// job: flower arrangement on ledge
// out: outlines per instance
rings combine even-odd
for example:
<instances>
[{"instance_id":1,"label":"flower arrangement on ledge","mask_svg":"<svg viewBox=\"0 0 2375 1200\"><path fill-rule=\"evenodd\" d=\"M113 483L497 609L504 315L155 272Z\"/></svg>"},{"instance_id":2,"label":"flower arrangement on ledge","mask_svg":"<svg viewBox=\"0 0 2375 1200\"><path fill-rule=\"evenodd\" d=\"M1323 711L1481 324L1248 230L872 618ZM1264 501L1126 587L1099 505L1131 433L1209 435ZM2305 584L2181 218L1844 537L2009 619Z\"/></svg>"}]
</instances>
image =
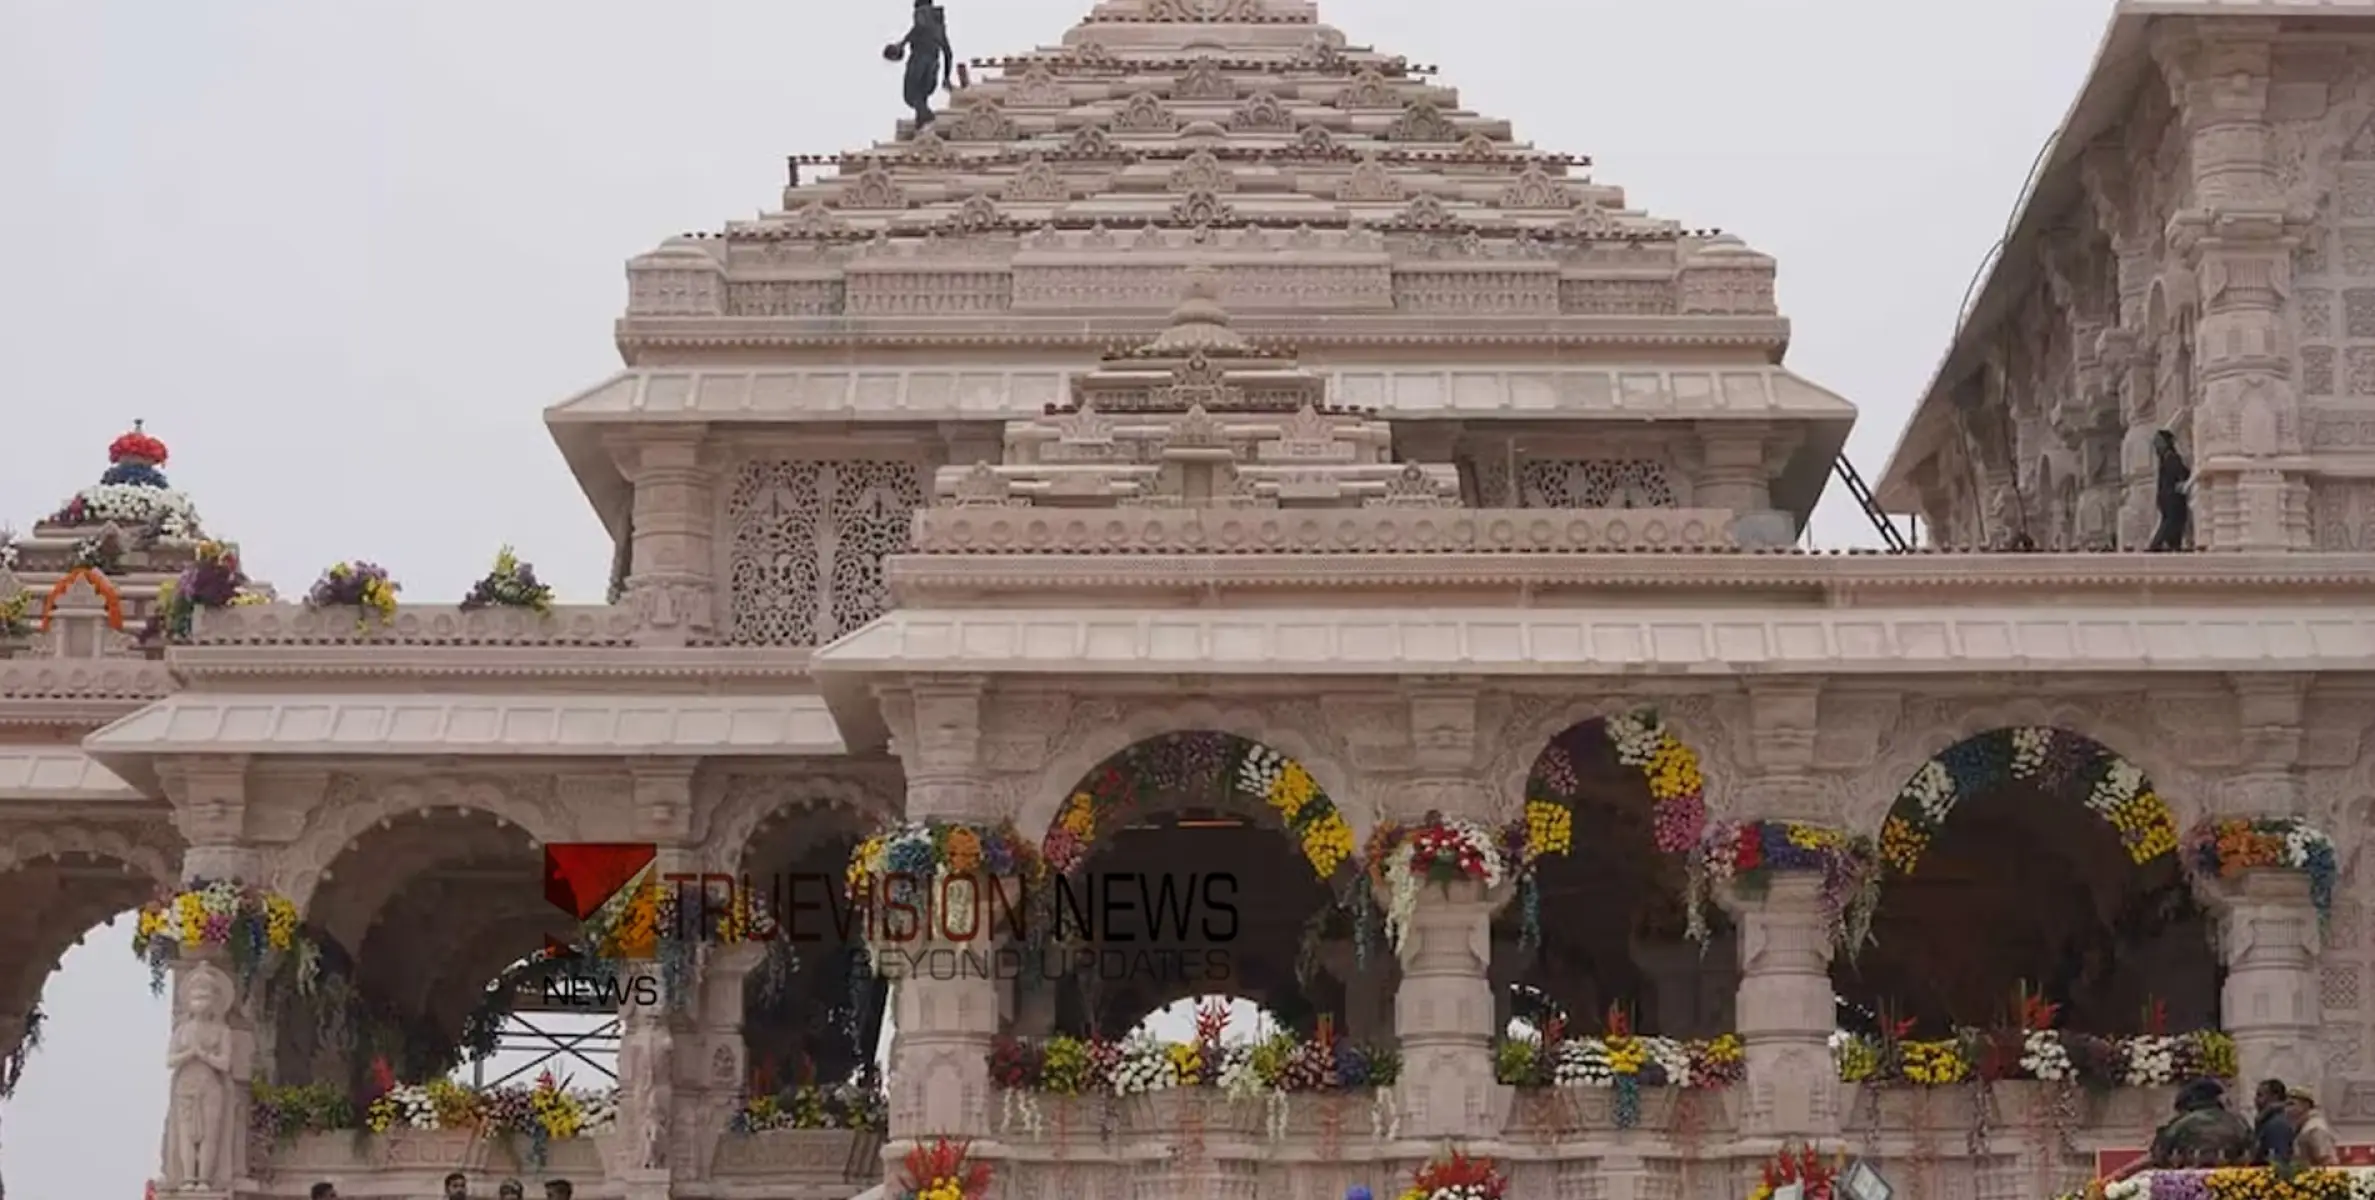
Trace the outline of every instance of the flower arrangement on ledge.
<instances>
[{"instance_id":1,"label":"flower arrangement on ledge","mask_svg":"<svg viewBox=\"0 0 2375 1200\"><path fill-rule=\"evenodd\" d=\"M2298 817L2273 818L2232 818L2204 821L2189 832L2182 850L2182 861L2189 871L2203 878L2230 879L2253 869L2287 869L2301 871L2308 877L2312 900L2322 920L2330 916L2338 870L2336 851L2329 837Z\"/></svg>"},{"instance_id":2,"label":"flower arrangement on ledge","mask_svg":"<svg viewBox=\"0 0 2375 1200\"><path fill-rule=\"evenodd\" d=\"M1840 1168L1838 1158L1824 1159L1809 1146L1787 1142L1762 1167L1758 1183L1748 1200L1770 1200L1784 1188L1796 1184L1804 1200L1833 1200Z\"/></svg>"},{"instance_id":3,"label":"flower arrangement on ledge","mask_svg":"<svg viewBox=\"0 0 2375 1200\"><path fill-rule=\"evenodd\" d=\"M1194 1041L1166 1042L1141 1037L1125 1042L1057 1037L1042 1040L998 1039L990 1052L990 1075L1003 1097L1002 1127L1021 1126L1036 1136L1046 1125L1037 1097L1104 1096L1125 1097L1179 1089L1214 1088L1230 1101L1261 1104L1273 1139L1286 1134L1291 1096L1370 1093L1372 1130L1379 1137L1391 1137L1399 1125L1389 1092L1400 1078L1401 1059L1391 1047L1362 1044L1335 1035L1332 1020L1323 1017L1311 1039L1283 1031L1252 1043L1227 1041L1228 1006L1212 1001L1198 1008Z\"/></svg>"},{"instance_id":4,"label":"flower arrangement on ledge","mask_svg":"<svg viewBox=\"0 0 2375 1200\"><path fill-rule=\"evenodd\" d=\"M1889 867L1909 874L1961 799L2010 781L2035 781L2048 788L2072 787L2085 793L2085 806L2113 825L2132 861L2142 865L2178 848L2174 816L2139 768L2087 738L2047 726L1994 730L1965 739L1924 763L1899 793L1883 826L1879 847Z\"/></svg>"},{"instance_id":5,"label":"flower arrangement on ledge","mask_svg":"<svg viewBox=\"0 0 2375 1200\"><path fill-rule=\"evenodd\" d=\"M134 430L115 439L108 451L111 465L98 484L82 489L49 517L48 524L73 527L107 524L144 529L159 537L182 539L199 537L200 525L196 509L186 494L172 488L160 468L170 457L164 442L145 433L137 421Z\"/></svg>"},{"instance_id":6,"label":"flower arrangement on ledge","mask_svg":"<svg viewBox=\"0 0 2375 1200\"><path fill-rule=\"evenodd\" d=\"M750 1097L735 1115L731 1127L735 1132L749 1134L780 1130L880 1130L886 1127L887 1100L878 1085L867 1081L853 1080L827 1087L812 1084Z\"/></svg>"},{"instance_id":7,"label":"flower arrangement on ledge","mask_svg":"<svg viewBox=\"0 0 2375 1200\"><path fill-rule=\"evenodd\" d=\"M552 588L537 579L533 565L519 561L512 547L507 545L500 548L487 575L478 580L458 606L463 612L492 607L523 608L542 614L549 613L555 596Z\"/></svg>"},{"instance_id":8,"label":"flower arrangement on ledge","mask_svg":"<svg viewBox=\"0 0 2375 1200\"><path fill-rule=\"evenodd\" d=\"M31 591L20 586L15 589L12 594L0 595L0 638L23 638L31 635L35 630L34 597Z\"/></svg>"},{"instance_id":9,"label":"flower arrangement on ledge","mask_svg":"<svg viewBox=\"0 0 2375 1200\"><path fill-rule=\"evenodd\" d=\"M528 1087L516 1084L474 1089L446 1077L419 1084L397 1084L384 1059L373 1063L373 1081L365 1100L359 1104L330 1085L253 1086L250 1128L258 1137L278 1142L304 1134L350 1131L383 1137L406 1131L467 1130L491 1139L523 1138L528 1142L532 1161L542 1166L551 1142L609 1132L618 1116L616 1090L575 1090L545 1071Z\"/></svg>"},{"instance_id":10,"label":"flower arrangement on ledge","mask_svg":"<svg viewBox=\"0 0 2375 1200\"><path fill-rule=\"evenodd\" d=\"M400 587L383 567L367 562L341 562L328 567L312 586L305 600L306 607L317 609L352 606L362 612L357 628L366 628L370 617L376 615L383 624L391 620L397 610Z\"/></svg>"},{"instance_id":11,"label":"flower arrangement on ledge","mask_svg":"<svg viewBox=\"0 0 2375 1200\"><path fill-rule=\"evenodd\" d=\"M698 955L704 946L764 942L768 951L758 977L762 989L777 989L798 965L796 950L780 931L761 894L740 885L721 898L698 892L691 898L699 911L687 914L685 888L661 881L650 868L619 891L580 926L577 949L596 966L627 961L656 961L670 1006L680 1006L688 1000Z\"/></svg>"},{"instance_id":12,"label":"flower arrangement on ledge","mask_svg":"<svg viewBox=\"0 0 2375 1200\"><path fill-rule=\"evenodd\" d=\"M1821 826L1793 821L1752 821L1711 825L1690 860L1687 930L1692 939L1704 943L1710 935L1704 905L1718 887L1732 886L1751 893L1760 892L1776 874L1817 874L1823 879L1821 896L1827 925L1835 947L1851 954L1869 940L1871 922L1878 903L1881 865L1877 843L1871 838Z\"/></svg>"},{"instance_id":13,"label":"flower arrangement on ledge","mask_svg":"<svg viewBox=\"0 0 2375 1200\"><path fill-rule=\"evenodd\" d=\"M2286 1168L2236 1166L2232 1167L2161 1169L2147 1170L2117 1181L2096 1180L2080 1191L2066 1193L2056 1200L2364 1200L2375 1195L2375 1168L2361 1166Z\"/></svg>"},{"instance_id":14,"label":"flower arrangement on ledge","mask_svg":"<svg viewBox=\"0 0 2375 1200\"><path fill-rule=\"evenodd\" d=\"M302 935L298 910L288 898L234 880L197 880L175 894L150 902L138 911L132 949L150 967L152 991L162 995L168 969L183 954L209 947L224 947L243 986L277 956L289 956L297 968L299 988L309 987L319 970L319 947Z\"/></svg>"},{"instance_id":15,"label":"flower arrangement on ledge","mask_svg":"<svg viewBox=\"0 0 2375 1200\"><path fill-rule=\"evenodd\" d=\"M1712 1090L1740 1082L1745 1070L1743 1047L1736 1034L1689 1040L1637 1035L1622 1008L1612 1006L1600 1036L1568 1036L1560 1019L1552 1018L1537 1037L1504 1039L1496 1048L1495 1072L1498 1082L1520 1088L1608 1088L1616 1092L1613 1116L1618 1128L1632 1128L1639 1123L1641 1086Z\"/></svg>"},{"instance_id":16,"label":"flower arrangement on ledge","mask_svg":"<svg viewBox=\"0 0 2375 1200\"><path fill-rule=\"evenodd\" d=\"M1403 948L1422 885L1433 884L1447 889L1454 882L1475 882L1490 890L1513 876L1512 854L1523 854L1524 831L1496 832L1474 822L1432 813L1413 827L1382 823L1370 840L1365 857L1372 897L1382 896L1383 923L1388 943L1398 954Z\"/></svg>"},{"instance_id":17,"label":"flower arrangement on ledge","mask_svg":"<svg viewBox=\"0 0 2375 1200\"><path fill-rule=\"evenodd\" d=\"M268 596L248 590L250 581L244 573L236 545L208 540L199 543L193 561L175 578L160 585L155 614L150 619L143 634L184 641L193 634L196 613L200 610L268 602Z\"/></svg>"},{"instance_id":18,"label":"flower arrangement on ledge","mask_svg":"<svg viewBox=\"0 0 2375 1200\"><path fill-rule=\"evenodd\" d=\"M849 896L866 914L863 933L869 942L885 930L885 919L874 915L874 906L888 898L914 907L914 930L903 921L892 936L920 937L934 920L925 907L941 894L936 884L943 879L976 877L977 886L990 886L992 881L1013 878L1034 882L1045 876L1047 866L1039 851L1008 822L993 826L935 820L905 823L867 838L854 849L846 874ZM993 920L1000 907L994 902L984 909L985 920ZM1034 898L1045 894L1026 891L1025 902L1044 902ZM1042 931L1042 923L1033 920L1027 927L1034 933Z\"/></svg>"},{"instance_id":19,"label":"flower arrangement on ledge","mask_svg":"<svg viewBox=\"0 0 2375 1200\"><path fill-rule=\"evenodd\" d=\"M1508 1190L1508 1180L1491 1158L1473 1157L1453 1149L1423 1164L1414 1171L1411 1185L1402 1192L1398 1200L1502 1200Z\"/></svg>"},{"instance_id":20,"label":"flower arrangement on ledge","mask_svg":"<svg viewBox=\"0 0 2375 1200\"><path fill-rule=\"evenodd\" d=\"M1910 1039L1911 1021L1888 1022L1884 1036L1876 1038L1837 1030L1829 1041L1840 1080L1850 1083L1927 1086L2018 1080L2078 1084L2093 1088L2170 1086L2195 1077L2233 1078L2237 1067L2234 1043L2226 1033L2210 1030L2174 1035L2165 1033L2165 1012L2157 1002L2148 1012L2146 1034L2114 1038L2051 1028L2059 1007L2024 991L2015 1002L2019 1020L2008 1029L1961 1031L1953 1038L1922 1040Z\"/></svg>"},{"instance_id":21,"label":"flower arrangement on ledge","mask_svg":"<svg viewBox=\"0 0 2375 1200\"><path fill-rule=\"evenodd\" d=\"M990 1163L970 1158L967 1143L940 1137L929 1144L920 1144L909 1150L902 1163L901 1178L895 1195L901 1200L983 1200L989 1194L993 1173Z\"/></svg>"}]
</instances>

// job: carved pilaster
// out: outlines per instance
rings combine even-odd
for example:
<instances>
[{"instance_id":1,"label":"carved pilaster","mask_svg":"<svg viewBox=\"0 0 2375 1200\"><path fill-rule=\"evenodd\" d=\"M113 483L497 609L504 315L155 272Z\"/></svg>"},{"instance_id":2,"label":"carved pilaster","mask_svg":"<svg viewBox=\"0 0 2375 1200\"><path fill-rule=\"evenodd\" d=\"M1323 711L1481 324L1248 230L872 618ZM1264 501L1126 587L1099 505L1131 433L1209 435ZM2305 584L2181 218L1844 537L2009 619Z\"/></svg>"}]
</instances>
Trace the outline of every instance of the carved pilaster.
<instances>
[{"instance_id":1,"label":"carved pilaster","mask_svg":"<svg viewBox=\"0 0 2375 1200\"><path fill-rule=\"evenodd\" d=\"M935 818L992 823L1011 814L997 812L997 801L988 785L982 752L986 681L977 677L928 677L915 680L884 708L891 723L893 750L903 762L907 780L907 815L914 819Z\"/></svg>"},{"instance_id":2,"label":"carved pilaster","mask_svg":"<svg viewBox=\"0 0 2375 1200\"><path fill-rule=\"evenodd\" d=\"M625 440L613 447L614 455L633 485L632 572L626 584L626 602L635 607L644 624L641 639L650 644L675 645L714 632L716 621L714 562L716 465L700 432Z\"/></svg>"},{"instance_id":3,"label":"carved pilaster","mask_svg":"<svg viewBox=\"0 0 2375 1200\"><path fill-rule=\"evenodd\" d=\"M189 847L183 858L183 880L227 880L262 883L260 856L248 834L247 759L243 756L193 756L165 760L158 767L159 778L173 806L175 824Z\"/></svg>"},{"instance_id":4,"label":"carved pilaster","mask_svg":"<svg viewBox=\"0 0 2375 1200\"><path fill-rule=\"evenodd\" d=\"M909 1144L938 1137L981 1138L989 1135L991 1111L988 1055L1000 1023L1000 985L994 980L997 950L987 939L946 940L935 923L927 923L917 938L902 945L880 964L893 977L894 1036L888 1073L891 1142L884 1149L886 1167L893 1169Z\"/></svg>"},{"instance_id":5,"label":"carved pilaster","mask_svg":"<svg viewBox=\"0 0 2375 1200\"><path fill-rule=\"evenodd\" d=\"M1718 896L1738 918L1740 979L1736 1007L1738 1028L1744 1047L1747 1099L1741 1111L1742 1134L1753 1137L1808 1138L1836 1137L1840 1130L1839 1087L1826 1041L1835 1025L1835 995L1828 969L1833 949L1822 899L1820 875L1776 872L1762 889Z\"/></svg>"},{"instance_id":6,"label":"carved pilaster","mask_svg":"<svg viewBox=\"0 0 2375 1200\"><path fill-rule=\"evenodd\" d=\"M688 847L694 839L693 786L697 761L692 759L642 759L630 764L633 800L632 827L637 838L657 843L665 847Z\"/></svg>"},{"instance_id":7,"label":"carved pilaster","mask_svg":"<svg viewBox=\"0 0 2375 1200\"><path fill-rule=\"evenodd\" d=\"M1480 882L1460 881L1421 887L1401 949L1402 975L1395 1004L1395 1025L1404 1059L1401 1087L1404 1135L1419 1138L1475 1138L1498 1133L1502 1108L1490 1065L1495 1007L1489 980L1491 915L1502 897L1489 896Z\"/></svg>"},{"instance_id":8,"label":"carved pilaster","mask_svg":"<svg viewBox=\"0 0 2375 1200\"><path fill-rule=\"evenodd\" d=\"M2210 804L2213 815L2243 817L2308 816L2298 768L2304 736L2309 680L2303 675L2237 675L2229 678L2237 697L2237 713L2241 728L2242 762L2217 785Z\"/></svg>"},{"instance_id":9,"label":"carved pilaster","mask_svg":"<svg viewBox=\"0 0 2375 1200\"><path fill-rule=\"evenodd\" d=\"M1408 688L1412 745L1411 771L1387 804L1386 819L1409 823L1419 822L1429 811L1490 823L1495 802L1484 782L1479 761L1478 716L1479 689L1465 682L1453 680L1412 680Z\"/></svg>"},{"instance_id":10,"label":"carved pilaster","mask_svg":"<svg viewBox=\"0 0 2375 1200\"><path fill-rule=\"evenodd\" d=\"M2253 1081L2270 1078L2323 1081L2318 1039L2320 1008L2317 974L2321 934L2308 876L2299 870L2248 870L2238 877L2206 884L2218 920L2218 945L2228 971L2220 1002L2222 1022L2235 1041L2241 1079Z\"/></svg>"},{"instance_id":11,"label":"carved pilaster","mask_svg":"<svg viewBox=\"0 0 2375 1200\"><path fill-rule=\"evenodd\" d=\"M1798 820L1835 826L1844 819L1839 796L1818 784L1814 771L1822 688L1820 680L1754 681L1748 687L1752 768L1739 781L1727 807L1735 819Z\"/></svg>"}]
</instances>

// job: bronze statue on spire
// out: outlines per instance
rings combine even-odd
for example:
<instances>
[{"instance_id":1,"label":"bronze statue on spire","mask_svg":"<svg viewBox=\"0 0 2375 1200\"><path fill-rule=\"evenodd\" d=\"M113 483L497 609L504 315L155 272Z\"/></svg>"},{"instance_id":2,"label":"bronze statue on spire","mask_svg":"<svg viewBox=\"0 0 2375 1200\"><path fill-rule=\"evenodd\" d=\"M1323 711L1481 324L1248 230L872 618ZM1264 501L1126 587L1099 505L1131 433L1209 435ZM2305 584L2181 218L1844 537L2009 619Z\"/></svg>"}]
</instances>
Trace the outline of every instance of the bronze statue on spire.
<instances>
[{"instance_id":1,"label":"bronze statue on spire","mask_svg":"<svg viewBox=\"0 0 2375 1200\"><path fill-rule=\"evenodd\" d=\"M911 29L902 40L885 45L883 54L886 61L906 60L903 94L905 102L913 109L916 130L921 131L935 119L928 102L937 89L954 90L955 57L948 38L944 10L930 0L915 0Z\"/></svg>"}]
</instances>

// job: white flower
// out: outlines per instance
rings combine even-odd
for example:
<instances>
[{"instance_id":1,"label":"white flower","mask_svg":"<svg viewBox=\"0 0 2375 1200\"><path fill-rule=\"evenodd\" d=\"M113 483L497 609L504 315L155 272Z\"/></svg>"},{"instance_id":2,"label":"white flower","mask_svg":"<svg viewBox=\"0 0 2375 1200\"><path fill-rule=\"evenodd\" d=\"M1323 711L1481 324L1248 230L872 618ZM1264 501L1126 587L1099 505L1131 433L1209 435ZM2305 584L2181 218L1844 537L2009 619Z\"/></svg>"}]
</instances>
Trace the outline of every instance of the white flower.
<instances>
[{"instance_id":1,"label":"white flower","mask_svg":"<svg viewBox=\"0 0 2375 1200\"><path fill-rule=\"evenodd\" d=\"M2088 797L2087 807L2099 813L2110 813L2133 798L2142 790L2144 779L2141 770L2124 759L2112 758L2103 779L2098 782Z\"/></svg>"},{"instance_id":2,"label":"white flower","mask_svg":"<svg viewBox=\"0 0 2375 1200\"><path fill-rule=\"evenodd\" d=\"M2009 772L2014 779L2026 779L2034 776L2046 760L2054 738L2054 730L2048 727L2022 727L2012 731L2012 759Z\"/></svg>"},{"instance_id":3,"label":"white flower","mask_svg":"<svg viewBox=\"0 0 2375 1200\"><path fill-rule=\"evenodd\" d=\"M1245 793L1258 799L1267 800L1276 781L1283 773L1286 759L1275 751L1258 744L1249 750L1239 764L1239 787Z\"/></svg>"},{"instance_id":4,"label":"white flower","mask_svg":"<svg viewBox=\"0 0 2375 1200\"><path fill-rule=\"evenodd\" d=\"M2022 1070L2037 1080L2048 1082L2060 1082L2074 1077L2075 1068L2059 1035L2049 1030L2033 1030L2025 1033L2023 1053L2019 1065Z\"/></svg>"},{"instance_id":5,"label":"white flower","mask_svg":"<svg viewBox=\"0 0 2375 1200\"><path fill-rule=\"evenodd\" d=\"M1114 1090L1121 1095L1134 1095L1171 1088L1179 1082L1177 1070L1165 1046L1161 1043L1142 1039L1124 1047L1121 1060L1114 1070Z\"/></svg>"},{"instance_id":6,"label":"white flower","mask_svg":"<svg viewBox=\"0 0 2375 1200\"><path fill-rule=\"evenodd\" d=\"M2140 1036L2123 1040L2121 1044L2123 1055L2123 1082L2131 1086L2165 1086L2175 1082L2175 1064L2178 1040L2170 1037Z\"/></svg>"},{"instance_id":7,"label":"white flower","mask_svg":"<svg viewBox=\"0 0 2375 1200\"><path fill-rule=\"evenodd\" d=\"M85 524L114 523L123 526L137 526L156 522L165 537L192 538L199 531L199 519L194 505L187 495L177 489L101 484L82 489L76 496L82 503Z\"/></svg>"},{"instance_id":8,"label":"white flower","mask_svg":"<svg viewBox=\"0 0 2375 1200\"><path fill-rule=\"evenodd\" d=\"M1690 1071L1691 1061L1689 1051L1683 1042L1667 1037L1647 1037L1640 1040L1649 1060L1662 1068L1669 1086L1680 1088L1693 1086Z\"/></svg>"},{"instance_id":9,"label":"white flower","mask_svg":"<svg viewBox=\"0 0 2375 1200\"><path fill-rule=\"evenodd\" d=\"M1612 1087L1614 1076L1605 1043L1601 1039L1588 1037L1563 1040L1552 1049L1553 1060L1552 1081L1555 1086L1568 1087Z\"/></svg>"},{"instance_id":10,"label":"white flower","mask_svg":"<svg viewBox=\"0 0 2375 1200\"><path fill-rule=\"evenodd\" d=\"M1926 823L1933 825L1943 822L1955 803L1956 791L1952 776L1943 763L1934 758L1925 762L1900 792L1897 805L1909 803L1922 814Z\"/></svg>"},{"instance_id":11,"label":"white flower","mask_svg":"<svg viewBox=\"0 0 2375 1200\"><path fill-rule=\"evenodd\" d=\"M1251 1046L1234 1046L1227 1049L1218 1078L1218 1085L1226 1097L1234 1101L1256 1099L1269 1089L1254 1066Z\"/></svg>"},{"instance_id":12,"label":"white flower","mask_svg":"<svg viewBox=\"0 0 2375 1200\"><path fill-rule=\"evenodd\" d=\"M1646 767L1665 738L1662 723L1651 713L1644 711L1608 717L1605 723L1605 732L1621 764L1636 768Z\"/></svg>"}]
</instances>

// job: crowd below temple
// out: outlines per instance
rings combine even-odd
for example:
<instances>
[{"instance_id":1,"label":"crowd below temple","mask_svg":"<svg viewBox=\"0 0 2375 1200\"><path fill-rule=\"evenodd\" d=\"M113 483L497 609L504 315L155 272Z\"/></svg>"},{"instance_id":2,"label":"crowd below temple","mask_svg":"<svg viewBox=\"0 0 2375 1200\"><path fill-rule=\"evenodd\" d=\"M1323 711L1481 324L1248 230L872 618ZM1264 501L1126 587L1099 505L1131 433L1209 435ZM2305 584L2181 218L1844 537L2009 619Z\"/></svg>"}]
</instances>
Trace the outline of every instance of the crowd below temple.
<instances>
[{"instance_id":1,"label":"crowd below temple","mask_svg":"<svg viewBox=\"0 0 2375 1200\"><path fill-rule=\"evenodd\" d=\"M2147 1157L2119 1174L2121 1178L2146 1169L2196 1168L2245 1165L2329 1167L2339 1165L2340 1145L2310 1092L2275 1079L2262 1080L2253 1096L2254 1115L2249 1121L2226 1105L2224 1087L2214 1079L2198 1078L2182 1087L2175 1101L2173 1117L2156 1131Z\"/></svg>"}]
</instances>

